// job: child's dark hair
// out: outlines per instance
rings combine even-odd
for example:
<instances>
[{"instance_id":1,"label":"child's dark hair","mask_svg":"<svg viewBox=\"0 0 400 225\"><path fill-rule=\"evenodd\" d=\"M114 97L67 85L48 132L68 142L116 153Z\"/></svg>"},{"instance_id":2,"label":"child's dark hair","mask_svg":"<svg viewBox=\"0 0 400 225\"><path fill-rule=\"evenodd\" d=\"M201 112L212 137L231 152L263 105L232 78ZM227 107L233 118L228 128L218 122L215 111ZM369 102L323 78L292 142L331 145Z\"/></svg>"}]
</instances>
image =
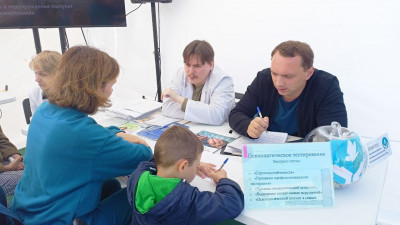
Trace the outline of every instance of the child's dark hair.
<instances>
[{"instance_id":1,"label":"child's dark hair","mask_svg":"<svg viewBox=\"0 0 400 225\"><path fill-rule=\"evenodd\" d=\"M154 158L158 166L167 167L174 165L177 161L181 159L187 159L190 167L196 159L203 151L204 147L196 135L188 129L184 127L180 126L172 126L163 132L163 133L159 138L156 143L154 153Z\"/></svg>"}]
</instances>

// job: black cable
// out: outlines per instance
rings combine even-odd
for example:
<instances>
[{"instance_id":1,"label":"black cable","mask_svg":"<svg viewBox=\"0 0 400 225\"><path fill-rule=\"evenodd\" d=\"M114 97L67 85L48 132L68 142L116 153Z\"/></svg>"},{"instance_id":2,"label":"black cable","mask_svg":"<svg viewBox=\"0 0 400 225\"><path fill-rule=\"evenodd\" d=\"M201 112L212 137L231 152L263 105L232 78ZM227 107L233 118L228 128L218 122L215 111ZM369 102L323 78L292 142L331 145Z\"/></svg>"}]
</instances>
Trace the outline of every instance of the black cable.
<instances>
[{"instance_id":1,"label":"black cable","mask_svg":"<svg viewBox=\"0 0 400 225\"><path fill-rule=\"evenodd\" d=\"M83 29L81 26L81 31L85 42L86 44L87 47L88 45L85 35L83 31Z\"/></svg>"},{"instance_id":2,"label":"black cable","mask_svg":"<svg viewBox=\"0 0 400 225\"><path fill-rule=\"evenodd\" d=\"M127 16L131 13L135 11L141 7L143 3L139 3L141 4L136 8L125 15Z\"/></svg>"},{"instance_id":3,"label":"black cable","mask_svg":"<svg viewBox=\"0 0 400 225\"><path fill-rule=\"evenodd\" d=\"M70 49L69 48L69 42L66 30L65 28L64 36L65 34L66 44L66 50Z\"/></svg>"},{"instance_id":4,"label":"black cable","mask_svg":"<svg viewBox=\"0 0 400 225\"><path fill-rule=\"evenodd\" d=\"M161 54L160 56L161 51L160 48L161 50L160 40L161 40L160 36L161 36L160 28L161 26L160 21L160 17L159 2L158 4L158 45L159 57L160 55L159 59L160 69L160 74L161 72Z\"/></svg>"}]
</instances>

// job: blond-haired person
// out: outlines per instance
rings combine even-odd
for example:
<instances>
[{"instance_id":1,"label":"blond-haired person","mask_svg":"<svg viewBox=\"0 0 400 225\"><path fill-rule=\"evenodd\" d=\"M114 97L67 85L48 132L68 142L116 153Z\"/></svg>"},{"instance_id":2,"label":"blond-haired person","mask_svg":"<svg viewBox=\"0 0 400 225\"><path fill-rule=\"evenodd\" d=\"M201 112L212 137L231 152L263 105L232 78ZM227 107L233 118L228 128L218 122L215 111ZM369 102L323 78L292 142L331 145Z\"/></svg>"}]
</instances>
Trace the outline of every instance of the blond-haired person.
<instances>
[{"instance_id":1,"label":"blond-haired person","mask_svg":"<svg viewBox=\"0 0 400 225\"><path fill-rule=\"evenodd\" d=\"M33 114L42 102L46 101L46 96L43 91L48 90L48 81L54 74L56 67L62 56L61 54L55 51L43 51L38 54L34 56L29 65L30 69L34 71L35 75L35 81L37 82L37 86L32 89L29 94L29 98L30 106L32 114Z\"/></svg>"},{"instance_id":2,"label":"blond-haired person","mask_svg":"<svg viewBox=\"0 0 400 225\"><path fill-rule=\"evenodd\" d=\"M48 102L43 103L38 109L30 125L27 141L26 154L24 159L25 170L20 181L17 186L14 198L10 208L23 220L24 224L72 224L75 218L87 224L125 224L129 222L131 213L125 189L121 189L103 200L100 200L103 184L107 180L119 176L130 174L141 161L148 160L152 155L152 151L142 139L122 132L116 126L104 127L87 115L96 113L99 107L109 106L109 98L112 92L119 73L119 66L115 59L103 52L94 48L83 46L76 46L65 52L58 66L47 92Z\"/></svg>"}]
</instances>

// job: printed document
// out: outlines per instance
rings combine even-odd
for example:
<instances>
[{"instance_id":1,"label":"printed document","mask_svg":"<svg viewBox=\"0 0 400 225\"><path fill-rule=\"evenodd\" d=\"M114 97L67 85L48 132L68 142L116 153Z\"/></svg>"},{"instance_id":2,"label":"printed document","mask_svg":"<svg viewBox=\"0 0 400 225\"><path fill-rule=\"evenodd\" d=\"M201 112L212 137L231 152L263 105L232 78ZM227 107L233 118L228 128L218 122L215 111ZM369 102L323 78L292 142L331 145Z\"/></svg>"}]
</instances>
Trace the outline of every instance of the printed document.
<instances>
[{"instance_id":1,"label":"printed document","mask_svg":"<svg viewBox=\"0 0 400 225\"><path fill-rule=\"evenodd\" d=\"M332 207L334 203L333 175L331 149L329 142L299 143L275 144L252 144L243 146L243 174L245 201L245 209L292 208L301 208Z\"/></svg>"},{"instance_id":2,"label":"printed document","mask_svg":"<svg viewBox=\"0 0 400 225\"><path fill-rule=\"evenodd\" d=\"M246 137L243 136L228 144L224 152L225 153L230 153L234 155L242 155L242 146L245 144L276 144L285 143L286 140L289 134L278 132L267 131L262 133L260 137L257 139L253 139Z\"/></svg>"}]
</instances>

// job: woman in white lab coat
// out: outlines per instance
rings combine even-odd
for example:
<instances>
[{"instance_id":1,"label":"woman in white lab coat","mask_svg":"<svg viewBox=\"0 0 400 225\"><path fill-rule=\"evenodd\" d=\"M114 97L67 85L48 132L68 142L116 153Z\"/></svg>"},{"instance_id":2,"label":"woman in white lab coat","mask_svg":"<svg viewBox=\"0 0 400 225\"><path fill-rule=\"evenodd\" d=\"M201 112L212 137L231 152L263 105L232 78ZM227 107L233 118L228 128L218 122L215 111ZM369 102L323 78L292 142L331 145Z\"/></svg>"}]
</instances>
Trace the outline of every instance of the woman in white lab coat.
<instances>
[{"instance_id":1,"label":"woman in white lab coat","mask_svg":"<svg viewBox=\"0 0 400 225\"><path fill-rule=\"evenodd\" d=\"M187 45L183 52L184 64L184 68L180 69L170 83L168 88L163 91L162 98L164 101L162 109L163 115L170 117L212 125L221 125L227 118L234 105L234 89L233 80L218 67L214 65L214 53L210 44L205 41L195 40Z\"/></svg>"}]
</instances>

